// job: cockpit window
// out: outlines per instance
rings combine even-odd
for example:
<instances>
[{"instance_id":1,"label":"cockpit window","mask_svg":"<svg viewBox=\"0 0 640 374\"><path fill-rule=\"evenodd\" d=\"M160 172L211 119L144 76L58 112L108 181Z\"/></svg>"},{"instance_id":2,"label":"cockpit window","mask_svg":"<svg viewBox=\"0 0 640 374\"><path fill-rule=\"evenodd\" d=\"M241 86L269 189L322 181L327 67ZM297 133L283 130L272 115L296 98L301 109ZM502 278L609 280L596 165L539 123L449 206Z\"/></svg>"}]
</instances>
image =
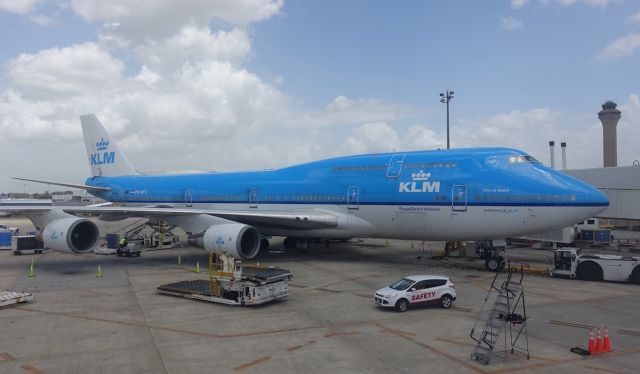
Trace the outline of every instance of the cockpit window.
<instances>
[{"instance_id":1,"label":"cockpit window","mask_svg":"<svg viewBox=\"0 0 640 374\"><path fill-rule=\"evenodd\" d=\"M513 156L509 156L508 160L509 164L522 163L538 163L540 162L533 157L528 155L521 156L523 155L515 155Z\"/></svg>"}]
</instances>

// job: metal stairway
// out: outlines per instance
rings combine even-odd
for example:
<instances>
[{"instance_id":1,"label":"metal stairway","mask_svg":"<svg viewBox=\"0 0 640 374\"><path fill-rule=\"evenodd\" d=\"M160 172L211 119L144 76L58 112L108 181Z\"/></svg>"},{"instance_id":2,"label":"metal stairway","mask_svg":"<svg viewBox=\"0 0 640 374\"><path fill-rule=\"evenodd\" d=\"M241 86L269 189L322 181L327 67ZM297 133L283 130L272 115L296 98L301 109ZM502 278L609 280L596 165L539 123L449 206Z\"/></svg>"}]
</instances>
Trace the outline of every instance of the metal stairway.
<instances>
[{"instance_id":1,"label":"metal stairway","mask_svg":"<svg viewBox=\"0 0 640 374\"><path fill-rule=\"evenodd\" d=\"M495 285L499 273L495 276L480 313L469 336L477 343L470 358L488 365L493 355L506 360L508 350L513 355L516 350L526 354L527 359L530 359L526 326L527 317L522 282L524 274L522 268L520 270L521 276L518 282L513 281L514 269L510 268L506 278L498 289ZM488 314L483 328L478 337L474 336L475 328L481 316L484 308L493 290L497 291L496 298ZM497 350L498 340L504 329L504 351ZM524 330L526 343L526 348L518 347L517 342Z\"/></svg>"},{"instance_id":2,"label":"metal stairway","mask_svg":"<svg viewBox=\"0 0 640 374\"><path fill-rule=\"evenodd\" d=\"M143 239L139 234L146 226L148 219L146 218L142 218L137 220L122 228L118 231L124 232L124 237L129 241L136 239Z\"/></svg>"}]
</instances>

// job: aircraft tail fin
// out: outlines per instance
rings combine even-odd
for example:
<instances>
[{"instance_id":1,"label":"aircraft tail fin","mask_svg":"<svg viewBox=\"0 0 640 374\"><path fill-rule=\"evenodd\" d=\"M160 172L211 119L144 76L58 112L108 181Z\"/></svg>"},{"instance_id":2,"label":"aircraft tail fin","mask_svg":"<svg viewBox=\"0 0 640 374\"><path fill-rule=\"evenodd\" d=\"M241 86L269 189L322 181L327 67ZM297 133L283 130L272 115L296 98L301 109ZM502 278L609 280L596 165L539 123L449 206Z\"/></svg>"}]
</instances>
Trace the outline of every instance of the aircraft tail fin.
<instances>
[{"instance_id":1,"label":"aircraft tail fin","mask_svg":"<svg viewBox=\"0 0 640 374\"><path fill-rule=\"evenodd\" d=\"M98 120L94 114L80 116L85 145L92 177L93 176L103 176L107 177L139 174L132 165L124 154L119 149L117 145L110 136L106 130Z\"/></svg>"}]
</instances>

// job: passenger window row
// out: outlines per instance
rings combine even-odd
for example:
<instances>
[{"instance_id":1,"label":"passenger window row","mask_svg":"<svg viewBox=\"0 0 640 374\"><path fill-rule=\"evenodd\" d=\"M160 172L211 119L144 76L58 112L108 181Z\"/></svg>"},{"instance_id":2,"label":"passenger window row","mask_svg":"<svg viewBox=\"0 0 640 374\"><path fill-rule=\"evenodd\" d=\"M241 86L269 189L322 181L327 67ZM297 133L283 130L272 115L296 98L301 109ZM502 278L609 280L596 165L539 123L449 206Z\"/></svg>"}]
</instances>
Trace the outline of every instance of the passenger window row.
<instances>
[{"instance_id":1,"label":"passenger window row","mask_svg":"<svg viewBox=\"0 0 640 374\"><path fill-rule=\"evenodd\" d=\"M418 169L439 168L454 168L458 165L454 162L424 162L416 163L418 162L414 163L404 163L403 166L404 169Z\"/></svg>"},{"instance_id":2,"label":"passenger window row","mask_svg":"<svg viewBox=\"0 0 640 374\"><path fill-rule=\"evenodd\" d=\"M519 202L523 203L528 202L544 202L548 203L552 201L555 203L562 202L564 203L568 201L575 202L576 200L576 195L540 195L497 195L494 194L490 195L475 195L473 199L477 202L482 201L514 202L515 203Z\"/></svg>"},{"instance_id":3,"label":"passenger window row","mask_svg":"<svg viewBox=\"0 0 640 374\"><path fill-rule=\"evenodd\" d=\"M372 165L350 166L341 166L335 167L331 170L334 172L361 171L379 171L386 170L388 166L389 165L386 164L382 165Z\"/></svg>"}]
</instances>

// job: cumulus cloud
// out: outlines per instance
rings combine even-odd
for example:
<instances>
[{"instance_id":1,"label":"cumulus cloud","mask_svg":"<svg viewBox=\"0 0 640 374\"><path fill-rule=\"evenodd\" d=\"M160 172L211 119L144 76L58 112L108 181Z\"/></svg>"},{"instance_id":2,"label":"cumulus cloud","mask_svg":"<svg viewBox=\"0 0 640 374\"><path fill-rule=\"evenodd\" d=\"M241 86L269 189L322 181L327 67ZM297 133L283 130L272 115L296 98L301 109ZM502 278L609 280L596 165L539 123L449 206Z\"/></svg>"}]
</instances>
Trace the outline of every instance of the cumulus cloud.
<instances>
[{"instance_id":1,"label":"cumulus cloud","mask_svg":"<svg viewBox=\"0 0 640 374\"><path fill-rule=\"evenodd\" d=\"M413 109L376 99L338 96L319 109L301 108L277 87L282 77L267 81L242 66L251 55L252 43L246 24L277 15L283 2L279 0L189 1L177 3L169 1L128 1L94 2L79 0L71 2L71 9L89 21L99 23L99 39L85 43L21 54L3 64L4 86L0 92L0 158L11 158L28 142L32 150L23 162L10 165L7 174L24 175L20 170L29 168L29 173L43 178L62 179L66 175L77 181L87 174L78 115L94 112L139 170L150 172L177 170L223 170L277 167L345 153L348 148L339 146L349 135L349 129L335 131L336 125L366 125L363 140L352 137L351 142L364 144L360 149L382 149L375 146L383 138L375 138L376 124L414 115ZM66 168L62 174L50 165L27 158L53 152ZM416 144L428 144L429 132L414 128ZM392 140L392 146L402 147L402 141ZM211 24L220 25L226 23L222 28L212 29ZM395 132L389 132L384 138L392 137Z\"/></svg>"},{"instance_id":2,"label":"cumulus cloud","mask_svg":"<svg viewBox=\"0 0 640 374\"><path fill-rule=\"evenodd\" d=\"M7 76L14 86L20 90L26 98L45 99L54 99L106 90L117 86L120 82L124 68L124 64L94 43L89 42L64 48L55 48L43 50L35 54L22 54L8 63Z\"/></svg>"},{"instance_id":3,"label":"cumulus cloud","mask_svg":"<svg viewBox=\"0 0 640 374\"><path fill-rule=\"evenodd\" d=\"M610 4L613 0L538 0L538 2L544 5L556 3L562 6L569 6L577 4L582 4L593 7L597 7L604 8ZM511 7L515 9L521 8L532 0L511 0Z\"/></svg>"},{"instance_id":4,"label":"cumulus cloud","mask_svg":"<svg viewBox=\"0 0 640 374\"><path fill-rule=\"evenodd\" d=\"M148 68L158 72L167 73L179 68L182 64L209 60L238 62L249 54L251 50L251 42L246 31L236 28L229 31L218 31L212 33L208 27L198 27L192 24L187 24L177 34L165 40L157 42L148 42L135 47L134 50L139 59L145 63Z\"/></svg>"},{"instance_id":5,"label":"cumulus cloud","mask_svg":"<svg viewBox=\"0 0 640 374\"><path fill-rule=\"evenodd\" d=\"M396 131L387 124L383 122L366 124L365 124L357 128L353 131L353 135L347 138L345 146L348 153L386 152L395 150L399 144L398 137Z\"/></svg>"},{"instance_id":6,"label":"cumulus cloud","mask_svg":"<svg viewBox=\"0 0 640 374\"><path fill-rule=\"evenodd\" d=\"M216 1L202 0L186 0L177 2L169 0L114 0L110 1L90 0L71 0L71 9L87 21L102 23L105 27L101 30L105 37L115 39L121 42L165 39L174 35L185 25L192 24L199 28L208 27L212 20L218 20L236 25L244 25L269 18L278 13L283 5L284 0L220 0Z\"/></svg>"},{"instance_id":7,"label":"cumulus cloud","mask_svg":"<svg viewBox=\"0 0 640 374\"><path fill-rule=\"evenodd\" d=\"M297 113L292 113L294 116L284 120L289 126L296 127L303 127L312 128L340 124L359 124L378 121L388 121L411 116L416 113L411 109L404 106L385 102L377 99L363 98L354 99L341 95L336 97L320 111L305 111Z\"/></svg>"},{"instance_id":8,"label":"cumulus cloud","mask_svg":"<svg viewBox=\"0 0 640 374\"><path fill-rule=\"evenodd\" d=\"M500 22L502 29L509 31L519 29L523 27L523 22L516 19L512 17L501 17Z\"/></svg>"},{"instance_id":9,"label":"cumulus cloud","mask_svg":"<svg viewBox=\"0 0 640 374\"><path fill-rule=\"evenodd\" d=\"M53 17L49 16L45 14L35 14L37 15L30 16L29 19L35 23L39 25L44 27L57 25L59 23L57 19Z\"/></svg>"},{"instance_id":10,"label":"cumulus cloud","mask_svg":"<svg viewBox=\"0 0 640 374\"><path fill-rule=\"evenodd\" d=\"M385 122L378 122L376 123L370 123L359 126L352 130L351 134L344 142L342 148L343 153L348 154L356 154L399 151L428 150L442 148L446 148L446 139L445 135L437 133L424 125L410 125L407 130L397 129Z\"/></svg>"},{"instance_id":11,"label":"cumulus cloud","mask_svg":"<svg viewBox=\"0 0 640 374\"><path fill-rule=\"evenodd\" d=\"M562 5L567 6L575 4L582 3L589 6L596 7L605 8L610 2L611 4L611 0L556 0Z\"/></svg>"},{"instance_id":12,"label":"cumulus cloud","mask_svg":"<svg viewBox=\"0 0 640 374\"><path fill-rule=\"evenodd\" d=\"M628 17L625 22L628 23L640 25L640 12L638 12Z\"/></svg>"},{"instance_id":13,"label":"cumulus cloud","mask_svg":"<svg viewBox=\"0 0 640 374\"><path fill-rule=\"evenodd\" d=\"M602 61L607 61L616 59L628 56L635 52L640 46L640 33L632 33L627 35L612 42L603 49L595 58Z\"/></svg>"},{"instance_id":14,"label":"cumulus cloud","mask_svg":"<svg viewBox=\"0 0 640 374\"><path fill-rule=\"evenodd\" d=\"M0 0L0 11L3 11L17 14L24 15L28 14L34 11L42 0Z\"/></svg>"},{"instance_id":15,"label":"cumulus cloud","mask_svg":"<svg viewBox=\"0 0 640 374\"><path fill-rule=\"evenodd\" d=\"M319 108L304 108L277 87L282 77L266 81L243 65L252 54L252 41L246 25L278 15L282 1L253 0L221 1L129 1L95 2L76 0L71 2L72 9L85 19L99 24L101 38L95 41L19 55L3 64L4 85L0 93L0 159L21 159L13 165L6 165L6 174L34 176L62 180L81 180L87 172L78 115L95 112L138 169L149 172L186 169L219 170L270 168L344 154L442 148L446 147L446 137L439 125L437 130L427 124L397 125L417 113L415 109L378 99L337 95ZM557 139L577 132L569 142L583 166L598 166L599 157L591 157L587 151L602 130L593 115L586 132L581 119L568 129L563 114L542 108L507 112L484 118L468 118L452 123L452 146L512 145L530 151L537 157L546 156L546 134L557 134ZM640 123L638 97L633 95L624 106L623 119ZM223 28L212 29L210 25L217 20L227 24ZM621 153L630 156L635 150L620 146ZM36 151L24 153L25 144ZM29 15L37 14L37 8L30 8Z\"/></svg>"},{"instance_id":16,"label":"cumulus cloud","mask_svg":"<svg viewBox=\"0 0 640 374\"><path fill-rule=\"evenodd\" d=\"M515 9L518 9L524 6L529 0L512 0L511 3L511 7Z\"/></svg>"}]
</instances>

